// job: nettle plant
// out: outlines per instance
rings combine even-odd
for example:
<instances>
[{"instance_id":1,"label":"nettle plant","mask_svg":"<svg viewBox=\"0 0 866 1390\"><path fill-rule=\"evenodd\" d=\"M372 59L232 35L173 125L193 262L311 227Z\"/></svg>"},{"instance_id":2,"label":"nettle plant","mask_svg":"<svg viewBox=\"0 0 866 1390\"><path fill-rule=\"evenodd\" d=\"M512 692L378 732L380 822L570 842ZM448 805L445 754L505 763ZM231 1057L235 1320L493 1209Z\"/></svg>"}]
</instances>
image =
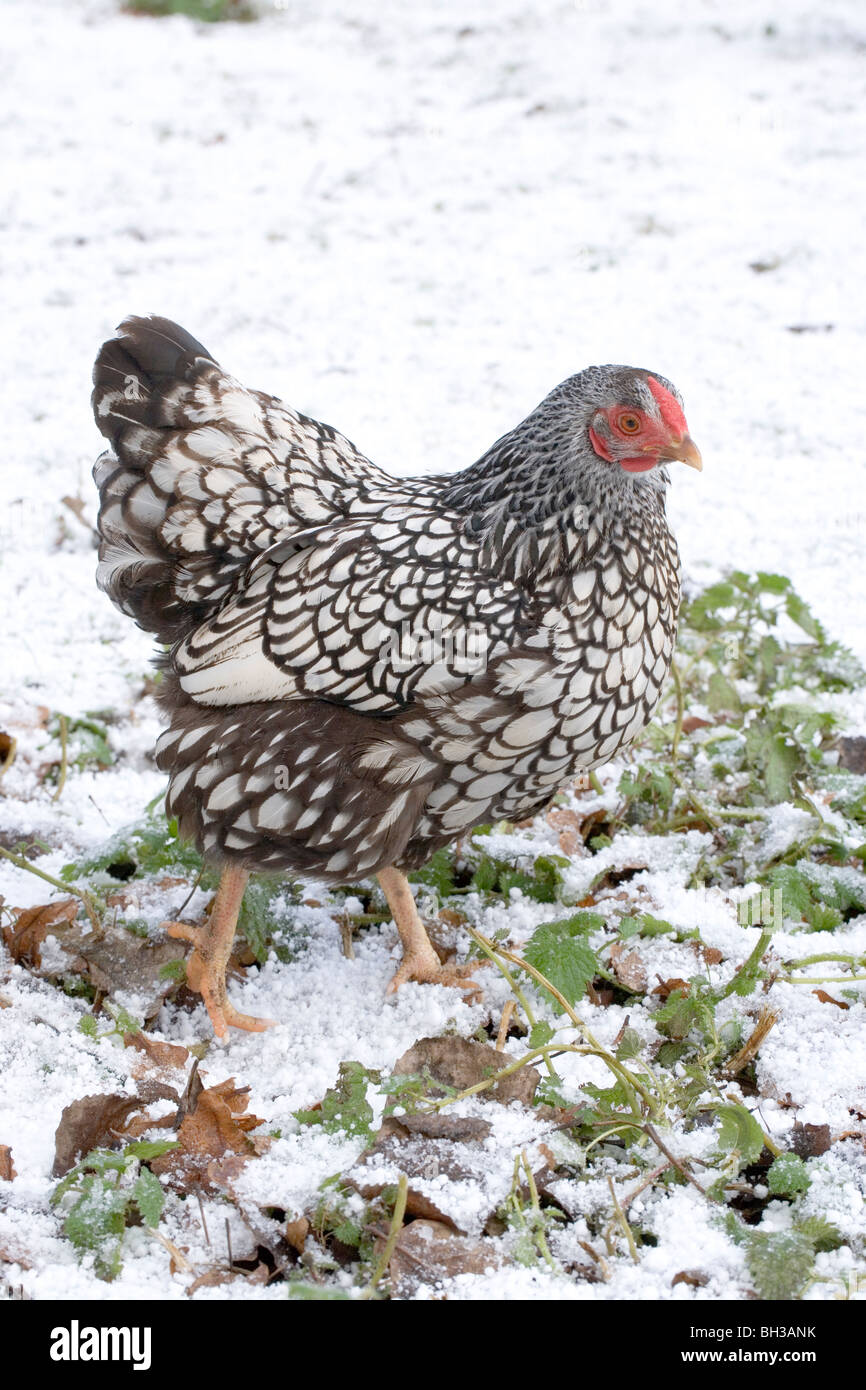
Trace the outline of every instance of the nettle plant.
<instances>
[{"instance_id":1,"label":"nettle plant","mask_svg":"<svg viewBox=\"0 0 866 1390\"><path fill-rule=\"evenodd\" d=\"M159 1180L146 1165L154 1159L178 1147L177 1141L135 1141L118 1150L99 1148L92 1150L60 1181L51 1197L52 1205L60 1207L63 1213L63 1230L81 1258L92 1256L95 1272L100 1279L110 1282L122 1271L122 1238L128 1226L143 1225L152 1230L158 1226L166 1198Z\"/></svg>"}]
</instances>

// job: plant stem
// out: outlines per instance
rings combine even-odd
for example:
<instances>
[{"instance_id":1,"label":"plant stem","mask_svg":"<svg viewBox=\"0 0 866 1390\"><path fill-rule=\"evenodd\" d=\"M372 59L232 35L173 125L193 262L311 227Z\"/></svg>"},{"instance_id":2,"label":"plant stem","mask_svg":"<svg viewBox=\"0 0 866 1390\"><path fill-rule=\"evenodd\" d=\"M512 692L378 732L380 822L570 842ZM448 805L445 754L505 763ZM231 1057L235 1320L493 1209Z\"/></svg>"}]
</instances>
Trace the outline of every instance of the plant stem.
<instances>
[{"instance_id":1,"label":"plant stem","mask_svg":"<svg viewBox=\"0 0 866 1390\"><path fill-rule=\"evenodd\" d=\"M507 968L498 957L486 939L466 923L463 927L480 948L500 971L508 983L512 991L522 1006L530 1026L534 1027L537 1021L524 992L520 988ZM543 1053L545 1064L552 1079L558 1082L560 1079L549 1057L547 1048Z\"/></svg>"},{"instance_id":2,"label":"plant stem","mask_svg":"<svg viewBox=\"0 0 866 1390\"><path fill-rule=\"evenodd\" d=\"M90 894L69 884L63 882L37 867L24 857L0 846L0 856L12 862L15 866L36 876L47 882L55 888L75 897L82 901L92 924L95 930L99 931L100 925L96 909Z\"/></svg>"},{"instance_id":3,"label":"plant stem","mask_svg":"<svg viewBox=\"0 0 866 1390\"><path fill-rule=\"evenodd\" d=\"M615 1215L616 1221L625 1236L632 1259L635 1264L639 1263L636 1245L625 1213L616 1195L612 1177L608 1175L607 1180Z\"/></svg>"},{"instance_id":4,"label":"plant stem","mask_svg":"<svg viewBox=\"0 0 866 1390\"><path fill-rule=\"evenodd\" d=\"M68 718L63 714L58 714L59 734L61 746L61 761L57 787L53 797L53 802L58 800L64 788L68 769Z\"/></svg>"},{"instance_id":5,"label":"plant stem","mask_svg":"<svg viewBox=\"0 0 866 1390\"><path fill-rule=\"evenodd\" d=\"M361 1296L365 1300L373 1298L378 1285L388 1269L402 1227L406 1209L408 1194L408 1180L406 1175L401 1173L399 1178L396 1199L385 1245L370 1281Z\"/></svg>"},{"instance_id":6,"label":"plant stem","mask_svg":"<svg viewBox=\"0 0 866 1390\"><path fill-rule=\"evenodd\" d=\"M683 730L684 708L684 692L677 662L672 661L671 672L674 684L676 696L676 718L671 748L671 757L674 767L677 763L679 745Z\"/></svg>"}]
</instances>

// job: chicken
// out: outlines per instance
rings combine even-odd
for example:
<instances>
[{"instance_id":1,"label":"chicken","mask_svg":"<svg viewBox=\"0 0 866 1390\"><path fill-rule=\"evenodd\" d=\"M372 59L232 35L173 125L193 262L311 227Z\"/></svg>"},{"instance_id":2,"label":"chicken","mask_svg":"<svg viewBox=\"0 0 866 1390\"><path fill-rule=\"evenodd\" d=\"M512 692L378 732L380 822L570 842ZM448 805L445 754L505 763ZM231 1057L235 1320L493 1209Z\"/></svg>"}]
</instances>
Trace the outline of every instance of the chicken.
<instances>
[{"instance_id":1,"label":"chicken","mask_svg":"<svg viewBox=\"0 0 866 1390\"><path fill-rule=\"evenodd\" d=\"M405 872L481 822L531 817L575 774L601 765L629 743L650 719L671 664L680 596L678 552L665 517L666 460L702 467L675 386L656 373L623 366L591 367L568 379L470 468L455 474L392 479L336 431L229 377L196 339L166 319L131 317L100 350L93 373L95 422L111 444L93 468L100 495L98 583L120 609L167 646L162 701L171 721L157 743L157 764L170 776L166 808L222 876L207 925L167 924L169 933L192 941L188 980L203 996L217 1036L230 1026L259 1030L270 1022L240 1014L227 999L225 973L247 877L252 870L309 875L334 883L378 874L405 950L390 989L407 981L460 983L466 967L442 966L419 916Z\"/></svg>"}]
</instances>

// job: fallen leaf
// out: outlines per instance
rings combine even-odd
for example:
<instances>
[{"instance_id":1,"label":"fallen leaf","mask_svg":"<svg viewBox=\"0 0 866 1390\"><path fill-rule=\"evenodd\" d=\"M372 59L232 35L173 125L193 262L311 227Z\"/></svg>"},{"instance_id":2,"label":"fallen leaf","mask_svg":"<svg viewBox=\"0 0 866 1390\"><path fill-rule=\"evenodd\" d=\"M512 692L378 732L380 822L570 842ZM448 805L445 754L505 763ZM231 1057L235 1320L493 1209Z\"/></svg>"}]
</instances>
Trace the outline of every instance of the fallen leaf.
<instances>
[{"instance_id":1,"label":"fallen leaf","mask_svg":"<svg viewBox=\"0 0 866 1390\"><path fill-rule=\"evenodd\" d=\"M78 899L72 898L17 912L15 923L4 929L4 939L15 961L42 972L43 977L51 979L74 973L81 975L103 995L113 996L119 991L131 991L144 999L143 1011L146 1022L155 1017L165 998L176 986L176 979L163 975L164 967L183 960L190 947L188 943L173 939L155 940L140 937L114 922L97 933L89 923L76 920L80 904ZM55 938L62 951L62 958L43 970L40 947L48 934Z\"/></svg>"},{"instance_id":2,"label":"fallen leaf","mask_svg":"<svg viewBox=\"0 0 866 1390\"><path fill-rule=\"evenodd\" d=\"M159 1068L178 1069L185 1066L190 1056L188 1049L183 1046L156 1039L144 1032L124 1035L124 1046L132 1048L144 1054L146 1058Z\"/></svg>"},{"instance_id":3,"label":"fallen leaf","mask_svg":"<svg viewBox=\"0 0 866 1390\"><path fill-rule=\"evenodd\" d=\"M723 953L718 948L706 945L701 941L697 940L693 940L688 943L690 947L696 954L700 956L707 965L712 965L719 964L723 958Z\"/></svg>"},{"instance_id":4,"label":"fallen leaf","mask_svg":"<svg viewBox=\"0 0 866 1390\"><path fill-rule=\"evenodd\" d=\"M840 738L838 743L839 763L845 769L861 775L866 774L866 737L859 735L857 736L844 736Z\"/></svg>"},{"instance_id":5,"label":"fallen leaf","mask_svg":"<svg viewBox=\"0 0 866 1390\"><path fill-rule=\"evenodd\" d=\"M464 914L454 909L446 908L441 908L438 914L438 919L446 925L453 927L459 927L467 920Z\"/></svg>"},{"instance_id":6,"label":"fallen leaf","mask_svg":"<svg viewBox=\"0 0 866 1390\"><path fill-rule=\"evenodd\" d=\"M683 733L690 734L700 727L710 727L712 722L694 715L684 717L682 724Z\"/></svg>"},{"instance_id":7,"label":"fallen leaf","mask_svg":"<svg viewBox=\"0 0 866 1390\"><path fill-rule=\"evenodd\" d=\"M116 1094L92 1094L74 1101L64 1108L55 1135L55 1157L52 1171L53 1177L61 1177L73 1168L77 1162L93 1149L115 1145L124 1134L129 1116L136 1110L140 1110L149 1102L140 1096L127 1096Z\"/></svg>"},{"instance_id":8,"label":"fallen leaf","mask_svg":"<svg viewBox=\"0 0 866 1390\"><path fill-rule=\"evenodd\" d=\"M690 1269L679 1271L671 1280L672 1287L678 1284L684 1284L694 1287L705 1287L709 1282L709 1275L700 1270Z\"/></svg>"},{"instance_id":9,"label":"fallen leaf","mask_svg":"<svg viewBox=\"0 0 866 1390\"><path fill-rule=\"evenodd\" d=\"M239 1276L236 1271L225 1268L213 1267L200 1275L189 1284L185 1291L187 1296L191 1296L201 1288L208 1287L216 1287L232 1281Z\"/></svg>"},{"instance_id":10,"label":"fallen leaf","mask_svg":"<svg viewBox=\"0 0 866 1390\"><path fill-rule=\"evenodd\" d=\"M6 1145L0 1144L0 1180L13 1181L16 1176L16 1172L13 1164L11 1147Z\"/></svg>"},{"instance_id":11,"label":"fallen leaf","mask_svg":"<svg viewBox=\"0 0 866 1390\"><path fill-rule=\"evenodd\" d=\"M791 1147L798 1157L803 1159L821 1156L831 1148L831 1132L829 1124L804 1124L799 1121L795 1121L791 1136Z\"/></svg>"},{"instance_id":12,"label":"fallen leaf","mask_svg":"<svg viewBox=\"0 0 866 1390\"><path fill-rule=\"evenodd\" d=\"M251 1131L262 1125L263 1120L246 1112L249 1100L249 1087L238 1088L231 1077L213 1087L201 1090L184 1115L175 1134L180 1147L152 1161L151 1170L160 1176L166 1176L173 1187L182 1192L220 1186L236 1177L242 1164L229 1166L221 1170L212 1163L235 1154L244 1161L263 1152L271 1142L266 1138L252 1136Z\"/></svg>"},{"instance_id":13,"label":"fallen leaf","mask_svg":"<svg viewBox=\"0 0 866 1390\"><path fill-rule=\"evenodd\" d=\"M457 1235L447 1223L429 1219L420 1219L408 1223L399 1233L389 1265L393 1293L398 1297L410 1297L421 1287L440 1287L444 1282L461 1274L482 1274L498 1267L503 1259L501 1253L490 1241Z\"/></svg>"},{"instance_id":14,"label":"fallen leaf","mask_svg":"<svg viewBox=\"0 0 866 1390\"><path fill-rule=\"evenodd\" d=\"M401 1172L408 1178L407 1213L409 1217L431 1219L443 1222L456 1231L461 1231L461 1190L451 1184L460 1184L464 1193L467 1183L479 1189L489 1171L489 1156L479 1137L457 1142L452 1138L431 1138L422 1134L412 1134L403 1126L403 1117L385 1119L373 1143L343 1176L368 1200L378 1196L395 1182Z\"/></svg>"},{"instance_id":15,"label":"fallen leaf","mask_svg":"<svg viewBox=\"0 0 866 1390\"><path fill-rule=\"evenodd\" d=\"M677 990L681 991L683 995L688 995L690 987L688 982L679 977L673 977L666 980L662 980L661 976L657 975L659 983L652 991L652 995L659 995L664 1001L668 998L670 994Z\"/></svg>"},{"instance_id":16,"label":"fallen leaf","mask_svg":"<svg viewBox=\"0 0 866 1390\"><path fill-rule=\"evenodd\" d=\"M3 939L14 961L25 966L37 969L41 967L41 946L47 934L61 923L68 923L76 918L80 904L77 898L69 898L26 909L12 909L16 921L3 929Z\"/></svg>"},{"instance_id":17,"label":"fallen leaf","mask_svg":"<svg viewBox=\"0 0 866 1390\"><path fill-rule=\"evenodd\" d=\"M429 1138L446 1139L456 1142L482 1140L490 1135L492 1127L488 1121L473 1117L452 1116L432 1113L424 1114L394 1116L390 1118L408 1133L414 1134Z\"/></svg>"},{"instance_id":18,"label":"fallen leaf","mask_svg":"<svg viewBox=\"0 0 866 1390\"><path fill-rule=\"evenodd\" d=\"M837 999L832 996L822 988L817 988L812 990L813 995L817 996L820 1002L832 1004L843 1010L847 1010L851 1007L848 1002L842 1001Z\"/></svg>"},{"instance_id":19,"label":"fallen leaf","mask_svg":"<svg viewBox=\"0 0 866 1390\"><path fill-rule=\"evenodd\" d=\"M289 1245L301 1256L304 1252L306 1239L311 1227L309 1220L304 1215L286 1222L284 1230L285 1237Z\"/></svg>"},{"instance_id":20,"label":"fallen leaf","mask_svg":"<svg viewBox=\"0 0 866 1390\"><path fill-rule=\"evenodd\" d=\"M584 848L584 842L578 833L572 830L564 830L559 833L558 838L558 847L561 852L568 857L572 857Z\"/></svg>"},{"instance_id":21,"label":"fallen leaf","mask_svg":"<svg viewBox=\"0 0 866 1390\"><path fill-rule=\"evenodd\" d=\"M646 969L639 953L633 950L629 951L620 943L615 943L611 946L609 954L612 970L616 978L625 988L635 992L642 992L646 989L647 981Z\"/></svg>"},{"instance_id":22,"label":"fallen leaf","mask_svg":"<svg viewBox=\"0 0 866 1390\"><path fill-rule=\"evenodd\" d=\"M398 1060L392 1069L395 1075L428 1074L440 1087L432 1089L431 1094L443 1095L442 1086L459 1091L468 1089L503 1069L503 1058L493 1047L474 1041L453 1036L424 1038L418 1041ZM505 1103L516 1099L527 1105L531 1104L540 1079L538 1069L526 1066L478 1094L481 1099Z\"/></svg>"}]
</instances>

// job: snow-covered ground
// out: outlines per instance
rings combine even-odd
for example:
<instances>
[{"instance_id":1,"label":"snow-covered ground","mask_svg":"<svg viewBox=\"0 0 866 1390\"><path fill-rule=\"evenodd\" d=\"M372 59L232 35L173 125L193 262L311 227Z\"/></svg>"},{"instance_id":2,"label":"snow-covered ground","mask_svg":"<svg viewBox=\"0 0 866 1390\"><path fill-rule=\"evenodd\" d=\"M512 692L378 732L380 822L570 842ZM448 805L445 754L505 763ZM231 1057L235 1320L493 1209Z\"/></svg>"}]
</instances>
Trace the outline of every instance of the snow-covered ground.
<instances>
[{"instance_id":1,"label":"snow-covered ground","mask_svg":"<svg viewBox=\"0 0 866 1390\"><path fill-rule=\"evenodd\" d=\"M866 239L862 236L866 15L861 2L634 0L446 0L425 4L286 1L251 24L210 26L124 14L109 0L6 0L0 19L3 448L0 559L3 611L0 723L18 735L23 757L0 786L0 844L40 837L57 850L43 862L52 870L136 816L162 785L147 757L157 727L151 703L139 699L152 645L95 590L91 533L62 499L82 499L85 521L95 514L90 466L101 445L89 413L90 369L97 346L126 313L155 311L181 321L237 376L340 428L377 462L398 474L465 467L564 377L595 361L643 364L678 383L705 471L675 473L670 506L687 573L699 581L726 564L785 572L832 632L865 658ZM234 1037L211 1073L256 1080L252 1110L291 1130L291 1110L319 1098L345 1057L386 1067L418 1038L456 1024L470 1035L474 1016L453 992L413 986L383 1008L392 938L368 934L350 963L323 917L318 954L297 971L273 963L245 986L246 1007L288 1020L267 1037ZM113 1286L82 1270L45 1209L60 1108L85 1092L112 1089L107 1043L53 1055L81 1008L16 971L0 979L0 995L12 997L0 1098L0 1142L12 1143L18 1178L7 1192L6 1238L15 1226L39 1252L36 1267L16 1275L36 1296L164 1297L166 1252L146 1240ZM72 777L56 805L34 779L40 705L71 715L108 708L132 715L119 736L128 756L112 772ZM543 1289L529 1272L492 1275L464 1296L671 1297L670 1270L693 1265L712 1234L687 1187L664 1218L678 1230L675 1252L601 1284ZM819 1119L842 1126L840 1070L859 1044L835 1054L830 1024L813 1060L796 1046L798 1004L773 1039L772 1062ZM290 1134L261 1161L255 1198L285 1204L347 1161L324 1136L299 1154ZM15 907L46 900L46 885L2 862L0 892ZM721 1245L716 1283L698 1296L735 1297L742 1270ZM202 1013L175 1019L178 1041L202 1034ZM235 1283L210 1296L273 1297L277 1292Z\"/></svg>"}]
</instances>

